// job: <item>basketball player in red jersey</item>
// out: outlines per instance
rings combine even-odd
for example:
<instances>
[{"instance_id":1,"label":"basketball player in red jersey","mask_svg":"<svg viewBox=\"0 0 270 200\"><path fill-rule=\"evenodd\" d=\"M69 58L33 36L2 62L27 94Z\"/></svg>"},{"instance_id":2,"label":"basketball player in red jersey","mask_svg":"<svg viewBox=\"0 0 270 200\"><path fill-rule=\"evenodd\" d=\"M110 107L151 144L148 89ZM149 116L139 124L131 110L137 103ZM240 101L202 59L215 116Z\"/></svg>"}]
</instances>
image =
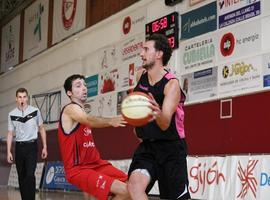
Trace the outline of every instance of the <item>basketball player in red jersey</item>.
<instances>
[{"instance_id":1,"label":"basketball player in red jersey","mask_svg":"<svg viewBox=\"0 0 270 200\"><path fill-rule=\"evenodd\" d=\"M84 110L84 104L87 98L87 89L84 76L76 74L69 77L65 80L64 87L67 95L70 99L72 101L62 109L58 130L58 134L59 144L64 166L67 180L72 184L99 200L105 200L112 194L114 199L129 199L129 195L127 190L127 186L125 182L127 179L127 175L123 172L114 167L108 162L100 158L100 155L95 145L92 134L91 128L100 128L112 126L113 127L125 126L126 122L122 118L122 117L108 118L95 117L87 114Z\"/></svg>"}]
</instances>

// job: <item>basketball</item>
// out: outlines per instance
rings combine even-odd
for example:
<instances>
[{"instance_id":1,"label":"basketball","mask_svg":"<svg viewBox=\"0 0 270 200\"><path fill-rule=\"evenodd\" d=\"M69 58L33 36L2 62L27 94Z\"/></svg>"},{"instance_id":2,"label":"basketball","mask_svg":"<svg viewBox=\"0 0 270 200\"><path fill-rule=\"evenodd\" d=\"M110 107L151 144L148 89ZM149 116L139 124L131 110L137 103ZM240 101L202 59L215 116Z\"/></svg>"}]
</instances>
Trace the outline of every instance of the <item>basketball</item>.
<instances>
[{"instance_id":1,"label":"basketball","mask_svg":"<svg viewBox=\"0 0 270 200\"><path fill-rule=\"evenodd\" d=\"M137 126L141 126L147 124L152 117L151 112L152 114L152 109L148 106L152 104L148 101L152 98L151 97L144 93L140 92L134 92L129 94L129 95L125 97L121 104L121 110L123 117L130 125Z\"/></svg>"}]
</instances>

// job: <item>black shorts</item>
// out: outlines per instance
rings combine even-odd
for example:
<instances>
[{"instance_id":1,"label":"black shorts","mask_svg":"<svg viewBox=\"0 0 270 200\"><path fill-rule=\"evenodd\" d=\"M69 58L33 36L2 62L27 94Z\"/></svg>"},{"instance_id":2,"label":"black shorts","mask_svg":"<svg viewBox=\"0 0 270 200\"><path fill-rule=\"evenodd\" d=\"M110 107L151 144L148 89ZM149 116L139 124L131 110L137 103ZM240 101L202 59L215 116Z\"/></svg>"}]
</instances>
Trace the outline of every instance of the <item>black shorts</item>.
<instances>
[{"instance_id":1,"label":"black shorts","mask_svg":"<svg viewBox=\"0 0 270 200\"><path fill-rule=\"evenodd\" d=\"M146 194L150 191L154 184L157 179L158 182L161 199L189 199L190 195L188 191L188 177L187 173L186 150L186 145L184 148L182 144L187 145L181 141L156 141L152 142L148 141L144 141L139 145L134 154L130 168L128 173L129 177L133 170L140 169L146 169L149 173L151 177L150 183L146 190Z\"/></svg>"}]
</instances>

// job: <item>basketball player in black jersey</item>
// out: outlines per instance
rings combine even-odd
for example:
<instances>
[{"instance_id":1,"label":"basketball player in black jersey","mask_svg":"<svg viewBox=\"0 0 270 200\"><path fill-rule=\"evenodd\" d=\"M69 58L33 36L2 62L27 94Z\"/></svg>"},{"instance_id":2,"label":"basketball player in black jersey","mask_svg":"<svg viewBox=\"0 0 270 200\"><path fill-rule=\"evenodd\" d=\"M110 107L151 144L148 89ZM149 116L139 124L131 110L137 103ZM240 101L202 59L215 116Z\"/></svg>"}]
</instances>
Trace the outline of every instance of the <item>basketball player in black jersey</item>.
<instances>
[{"instance_id":1,"label":"basketball player in black jersey","mask_svg":"<svg viewBox=\"0 0 270 200\"><path fill-rule=\"evenodd\" d=\"M152 101L153 119L146 125L139 127L135 127L136 134L142 140L135 152L130 167L128 189L133 200L141 200L148 199L147 194L153 186L157 179L158 182L161 199L190 199L188 187L187 162L186 164L187 148L185 139L184 124L184 116L183 105L186 97L180 88L179 82L173 74L167 71L165 67L171 57L172 51L166 37L159 34L154 34L148 38L144 45L141 54L143 69L137 75L137 84L134 90L146 93L152 97Z\"/></svg>"}]
</instances>

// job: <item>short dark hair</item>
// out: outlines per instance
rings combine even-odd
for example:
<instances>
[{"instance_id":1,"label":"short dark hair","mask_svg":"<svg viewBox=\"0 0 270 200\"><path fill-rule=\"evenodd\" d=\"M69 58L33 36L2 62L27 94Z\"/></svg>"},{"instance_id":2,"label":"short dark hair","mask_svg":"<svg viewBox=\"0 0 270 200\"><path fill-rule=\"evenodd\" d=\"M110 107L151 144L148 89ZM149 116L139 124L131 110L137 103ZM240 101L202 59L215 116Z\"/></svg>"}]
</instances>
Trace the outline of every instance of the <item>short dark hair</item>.
<instances>
[{"instance_id":1,"label":"short dark hair","mask_svg":"<svg viewBox=\"0 0 270 200\"><path fill-rule=\"evenodd\" d=\"M172 54L172 50L168 40L166 36L162 34L154 34L150 36L145 40L148 41L153 41L155 42L154 46L156 50L161 51L163 52L163 56L162 61L164 66L166 66L168 63L170 59Z\"/></svg>"},{"instance_id":2,"label":"short dark hair","mask_svg":"<svg viewBox=\"0 0 270 200\"><path fill-rule=\"evenodd\" d=\"M70 76L65 80L64 84L64 88L66 93L69 91L72 91L72 82L77 79L81 79L85 80L85 77L83 75L77 74L75 74Z\"/></svg>"},{"instance_id":3,"label":"short dark hair","mask_svg":"<svg viewBox=\"0 0 270 200\"><path fill-rule=\"evenodd\" d=\"M26 88L18 88L16 91L16 98L19 92L20 93L26 93L27 97L28 96L28 92Z\"/></svg>"}]
</instances>

